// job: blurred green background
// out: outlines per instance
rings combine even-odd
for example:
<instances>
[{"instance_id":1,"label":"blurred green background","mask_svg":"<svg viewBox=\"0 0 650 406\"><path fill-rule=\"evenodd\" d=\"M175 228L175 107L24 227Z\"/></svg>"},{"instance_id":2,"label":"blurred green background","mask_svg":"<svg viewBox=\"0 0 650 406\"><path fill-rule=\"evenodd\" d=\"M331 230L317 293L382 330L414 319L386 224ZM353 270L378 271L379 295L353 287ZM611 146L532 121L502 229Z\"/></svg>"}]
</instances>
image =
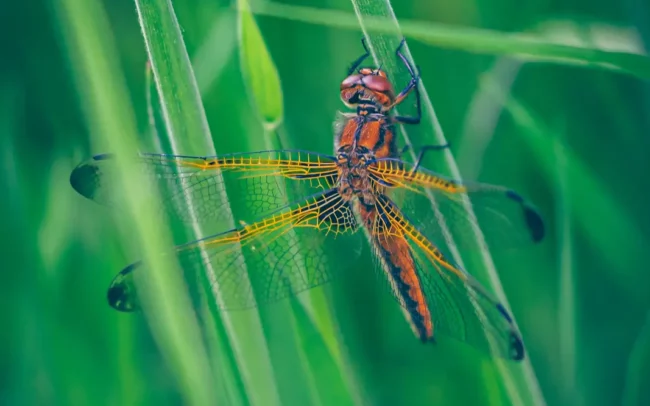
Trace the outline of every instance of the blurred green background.
<instances>
[{"instance_id":1,"label":"blurred green background","mask_svg":"<svg viewBox=\"0 0 650 406\"><path fill-rule=\"evenodd\" d=\"M394 301L366 285L371 276L354 273L342 289L313 298L313 307L295 299L271 308L219 317L218 313L199 311L198 323L209 367L178 369L178 358L195 359L190 343L170 355L143 316L116 313L106 303L106 288L117 271L141 256L115 223L118 215L77 195L67 181L74 166L96 152L96 129L88 125L89 105L82 95L87 84L76 65L71 40L62 0L28 2L1 2L0 9L0 154L2 161L3 258L0 285L3 327L0 336L0 403L5 404L189 404L263 405L342 404L401 405L459 404L650 405L650 296L649 251L650 89L646 79L597 67L527 62L520 59L441 48L409 39L409 47L464 178L510 186L537 204L546 221L548 234L543 244L514 252L492 252L510 306L525 340L530 367L506 365L507 376L485 355L443 336L435 346L422 346L413 336ZM650 4L639 0L609 1L401 0L392 4L398 19L450 24L462 32L468 26L504 32L533 32L544 40L599 49L643 54L650 37ZM334 21L319 25L260 15L255 17L281 80L287 147L330 153L332 149L332 119L341 105L337 88L349 63L359 55L361 31L337 28ZM246 89L238 56L236 14L229 1L181 0L172 2L195 73L218 154L264 148L264 133ZM133 1L103 1L110 30L97 33L114 39L118 69L104 85L110 88L115 77L126 82L143 148L155 152L148 130L145 73L147 54ZM353 6L344 0L285 3L344 11L354 17ZM416 147L429 141L426 129L408 132ZM370 262L367 249L353 269L365 270ZM431 155L426 166L443 171ZM104 49L95 49L92 58L105 58ZM87 15L86 26L94 28L94 15ZM484 282L484 270L469 270ZM196 397L195 387L205 390L205 396ZM648 69L645 58L638 70Z\"/></svg>"}]
</instances>

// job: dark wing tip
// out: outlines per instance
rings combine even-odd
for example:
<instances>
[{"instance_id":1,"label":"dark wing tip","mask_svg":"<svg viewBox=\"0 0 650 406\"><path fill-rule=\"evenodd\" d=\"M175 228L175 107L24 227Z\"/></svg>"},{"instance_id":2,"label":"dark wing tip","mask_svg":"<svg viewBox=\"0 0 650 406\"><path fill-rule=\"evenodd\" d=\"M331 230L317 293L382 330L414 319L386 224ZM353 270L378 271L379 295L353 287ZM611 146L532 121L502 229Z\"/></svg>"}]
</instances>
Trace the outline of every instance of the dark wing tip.
<instances>
[{"instance_id":1,"label":"dark wing tip","mask_svg":"<svg viewBox=\"0 0 650 406\"><path fill-rule=\"evenodd\" d=\"M508 323L512 324L512 319L509 314L506 310L501 303L497 303L496 308L497 306L497 309L503 316L508 322Z\"/></svg>"},{"instance_id":2,"label":"dark wing tip","mask_svg":"<svg viewBox=\"0 0 650 406\"><path fill-rule=\"evenodd\" d=\"M87 198L92 199L96 191L99 178L99 168L94 165L86 163L82 163L73 170L70 176L70 184L78 193Z\"/></svg>"},{"instance_id":3,"label":"dark wing tip","mask_svg":"<svg viewBox=\"0 0 650 406\"><path fill-rule=\"evenodd\" d=\"M509 355L510 359L518 361L522 360L525 356L525 352L523 342L521 338L518 333L514 329L512 326L509 335L508 339L509 341L508 345ZM501 315L507 320L510 325L512 325L513 321L511 317L502 304L498 303L496 306Z\"/></svg>"},{"instance_id":4,"label":"dark wing tip","mask_svg":"<svg viewBox=\"0 0 650 406\"><path fill-rule=\"evenodd\" d=\"M112 153L105 153L103 154L98 154L93 156L92 159L96 161L99 161L113 159L115 155Z\"/></svg>"},{"instance_id":5,"label":"dark wing tip","mask_svg":"<svg viewBox=\"0 0 650 406\"><path fill-rule=\"evenodd\" d=\"M113 280L107 292L107 299L110 306L119 311L126 312L132 312L139 309L138 299L131 273L135 269L140 265L140 262L136 262L123 269Z\"/></svg>"},{"instance_id":6,"label":"dark wing tip","mask_svg":"<svg viewBox=\"0 0 650 406\"><path fill-rule=\"evenodd\" d=\"M544 223L541 217L538 212L534 209L527 206L523 206L524 214L527 225L531 233L534 242L536 243L540 242L543 238L545 234L545 230Z\"/></svg>"},{"instance_id":7,"label":"dark wing tip","mask_svg":"<svg viewBox=\"0 0 650 406\"><path fill-rule=\"evenodd\" d=\"M506 193L507 197L519 203L523 210L524 218L532 238L535 243L540 242L543 238L545 234L545 229L543 220L539 213L532 207L518 194L512 190L508 190Z\"/></svg>"},{"instance_id":8,"label":"dark wing tip","mask_svg":"<svg viewBox=\"0 0 650 406\"><path fill-rule=\"evenodd\" d=\"M525 352L523 342L521 338L515 331L510 331L509 344L510 357L512 360L519 361L523 360L525 357Z\"/></svg>"}]
</instances>

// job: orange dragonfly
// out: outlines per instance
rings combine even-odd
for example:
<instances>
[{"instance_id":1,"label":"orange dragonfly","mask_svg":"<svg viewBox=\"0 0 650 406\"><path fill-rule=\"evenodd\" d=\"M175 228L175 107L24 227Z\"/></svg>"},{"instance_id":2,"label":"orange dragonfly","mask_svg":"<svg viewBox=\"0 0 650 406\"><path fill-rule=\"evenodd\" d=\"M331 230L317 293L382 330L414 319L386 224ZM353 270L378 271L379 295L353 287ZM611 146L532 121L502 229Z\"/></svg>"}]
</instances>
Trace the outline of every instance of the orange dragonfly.
<instances>
[{"instance_id":1,"label":"orange dragonfly","mask_svg":"<svg viewBox=\"0 0 650 406\"><path fill-rule=\"evenodd\" d=\"M203 157L143 153L133 158L146 174L144 188L154 184L162 193L164 214L168 220L186 223L197 217L203 223L235 222L239 227L175 247L174 252L184 270L214 270L213 282L219 306L226 310L243 309L274 302L346 275L344 263L358 255L364 232L371 246L376 269L402 308L416 336L424 342L432 342L436 333L452 336L500 357L518 360L525 358L522 339L506 309L463 269L450 260L443 223L447 225L460 249L475 240L473 228L479 225L491 246L540 241L545 233L542 219L532 206L516 193L500 186L454 180L419 167L425 151L444 147L423 147L415 164L401 161L394 130L395 123L418 124L420 119L419 77L401 51L404 40L395 51L412 76L409 83L397 96L384 70L359 67L370 54L363 40L365 53L353 63L339 89L343 103L356 112L343 114L335 132L335 156L296 150L263 151ZM117 165L110 154L97 155L76 167L69 178L75 191L102 204L116 204L111 186ZM119 311L134 311L138 306L133 274L143 263L137 262L123 269L114 279L107 293L109 304ZM397 116L390 111L412 92L416 93L417 117ZM470 217L466 210L467 198L472 204L474 215ZM243 192L226 194L233 185ZM192 203L191 212L186 203L188 198Z\"/></svg>"}]
</instances>

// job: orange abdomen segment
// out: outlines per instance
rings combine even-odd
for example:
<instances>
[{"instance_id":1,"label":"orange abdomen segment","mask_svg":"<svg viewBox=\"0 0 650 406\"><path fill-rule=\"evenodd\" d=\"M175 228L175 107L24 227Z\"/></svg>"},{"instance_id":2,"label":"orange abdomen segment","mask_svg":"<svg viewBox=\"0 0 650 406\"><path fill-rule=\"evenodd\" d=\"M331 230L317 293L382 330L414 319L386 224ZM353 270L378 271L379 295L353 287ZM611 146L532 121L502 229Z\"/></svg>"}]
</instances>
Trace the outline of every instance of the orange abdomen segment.
<instances>
[{"instance_id":1,"label":"orange abdomen segment","mask_svg":"<svg viewBox=\"0 0 650 406\"><path fill-rule=\"evenodd\" d=\"M378 252L384 263L384 270L391 283L394 292L404 304L406 316L415 334L424 342L433 340L433 326L428 306L415 266L408 243L403 237L393 236L376 236L375 240Z\"/></svg>"},{"instance_id":2,"label":"orange abdomen segment","mask_svg":"<svg viewBox=\"0 0 650 406\"><path fill-rule=\"evenodd\" d=\"M409 244L404 237L391 232L382 227L375 227L377 213L374 208L361 205L359 209L365 225L372 236L372 240L376 253L380 260L384 271L390 283L394 294L401 303L407 319L416 335L424 342L433 341L433 325L430 312L418 274Z\"/></svg>"},{"instance_id":3,"label":"orange abdomen segment","mask_svg":"<svg viewBox=\"0 0 650 406\"><path fill-rule=\"evenodd\" d=\"M376 158L385 158L396 157L396 148L392 126L388 125L384 119L366 122L361 130L361 132L358 143L359 146L365 147L374 152Z\"/></svg>"}]
</instances>

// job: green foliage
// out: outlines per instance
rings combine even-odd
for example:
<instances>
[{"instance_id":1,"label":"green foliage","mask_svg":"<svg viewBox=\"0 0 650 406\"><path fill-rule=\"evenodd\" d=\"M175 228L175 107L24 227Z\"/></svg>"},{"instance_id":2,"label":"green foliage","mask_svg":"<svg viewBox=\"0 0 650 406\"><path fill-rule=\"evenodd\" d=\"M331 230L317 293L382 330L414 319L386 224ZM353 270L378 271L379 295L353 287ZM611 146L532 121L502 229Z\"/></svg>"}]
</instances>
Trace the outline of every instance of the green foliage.
<instances>
[{"instance_id":1,"label":"green foliage","mask_svg":"<svg viewBox=\"0 0 650 406\"><path fill-rule=\"evenodd\" d=\"M624 5L611 1L533 3L407 0L391 4L425 84L425 123L399 131L413 146L450 141L452 153L430 154L425 164L429 169L511 187L534 202L545 217L548 235L543 244L514 252L487 251L476 258L464 258L467 269L499 296L504 294L526 342L528 360L521 364L494 361L469 347L441 336L436 345L424 346L415 339L395 302L375 286L368 247L348 266L350 278L268 307L238 312L219 312L207 273L196 280L182 279L176 265L156 255L167 245L222 231L196 222L190 230L177 230L159 221L125 161L121 174L126 210L112 211L80 197L68 184L72 168L95 153L114 152L124 156L140 151L204 155L280 147L331 153L333 112L342 108L337 89L350 62L360 54L362 30L369 38L374 58L386 68L398 88L407 82L407 75L392 56L400 36L388 2L370 0L317 2L312 8L269 2L236 1L239 11L228 2L137 0L135 4L92 0L47 0L35 8L16 2L0 6L0 31L7 40L0 72L0 155L3 159L3 268L0 292L5 333L0 336L1 400L8 404L220 404L232 405L433 404L645 404L650 397L646 383L650 377L648 310L650 306L648 185L648 84L650 60L643 51L649 41L646 4ZM142 276L148 299L143 314L119 314L106 305L106 289L117 271L143 257L153 264ZM156 124L152 132L146 98L151 97ZM145 61L151 62L151 84L146 82ZM243 191L227 186L225 193L234 197ZM412 113L412 101L400 108Z\"/></svg>"}]
</instances>

